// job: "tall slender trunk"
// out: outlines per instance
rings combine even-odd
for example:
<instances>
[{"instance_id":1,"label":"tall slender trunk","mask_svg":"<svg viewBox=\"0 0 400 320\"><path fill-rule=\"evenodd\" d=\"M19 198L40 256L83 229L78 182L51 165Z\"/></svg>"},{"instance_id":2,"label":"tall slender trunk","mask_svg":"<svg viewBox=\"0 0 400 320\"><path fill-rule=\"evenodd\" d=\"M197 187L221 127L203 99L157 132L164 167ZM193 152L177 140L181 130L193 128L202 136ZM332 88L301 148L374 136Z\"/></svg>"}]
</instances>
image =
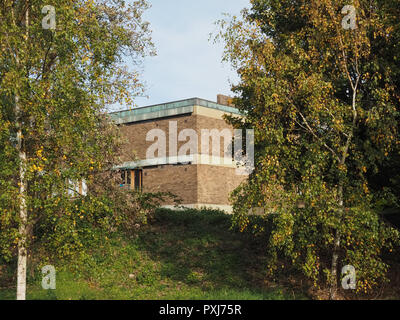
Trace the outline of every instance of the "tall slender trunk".
<instances>
[{"instance_id":1,"label":"tall slender trunk","mask_svg":"<svg viewBox=\"0 0 400 320\"><path fill-rule=\"evenodd\" d=\"M338 194L337 198L339 215L338 224L335 231L334 245L333 249L331 267L331 278L329 298L332 300L336 299L338 279L338 271L337 273L338 265L338 260L340 249L341 233L340 235L339 227L343 220L344 209L343 180L339 177ZM353 136L354 128L356 123L357 113L354 114L352 132L349 134L343 155L339 165L344 166L346 161L351 140ZM353 108L355 108L355 96L353 102Z\"/></svg>"},{"instance_id":2,"label":"tall slender trunk","mask_svg":"<svg viewBox=\"0 0 400 320\"><path fill-rule=\"evenodd\" d=\"M26 202L26 187L27 185L25 177L26 169L26 154L24 150L22 132L21 127L22 125L20 121L18 122L19 127L17 135L18 148L20 164L19 177L20 188L19 191L20 196L19 217L20 222L19 229L18 254L17 279L17 300L26 300L26 284L27 262L27 239L28 235L27 230L28 218ZM19 109L19 101L16 108ZM16 103L18 100L18 96L16 98Z\"/></svg>"},{"instance_id":3,"label":"tall slender trunk","mask_svg":"<svg viewBox=\"0 0 400 320\"><path fill-rule=\"evenodd\" d=\"M16 92L15 97L15 113L17 121L17 145L19 161L19 194L20 198L19 213L19 229L18 252L17 275L17 300L26 300L26 285L27 263L27 258L28 254L27 250L28 228L28 213L26 201L26 192L27 188L26 173L26 162L27 158L23 139L23 127L22 108L21 108L19 92ZM25 40L28 41L29 33L28 34L29 20L29 8L27 8L25 15L25 21L26 31ZM17 69L21 67L20 61L18 55L16 57L16 61Z\"/></svg>"},{"instance_id":4,"label":"tall slender trunk","mask_svg":"<svg viewBox=\"0 0 400 320\"><path fill-rule=\"evenodd\" d=\"M330 300L335 300L337 292L338 274L337 270L338 266L338 260L340 248L340 244L341 236L340 232L338 228L342 222L344 212L343 185L343 180L340 178L338 189L338 200L339 214L338 225L335 231L334 245L333 249L332 258L331 271L330 296ZM347 138L347 140L342 157L340 163L340 167L345 165L351 143L356 125L358 116L356 108L356 98L358 85L360 77L358 77L356 83L353 87L353 99L352 103L353 115L353 119L352 128L350 133Z\"/></svg>"},{"instance_id":5,"label":"tall slender trunk","mask_svg":"<svg viewBox=\"0 0 400 320\"><path fill-rule=\"evenodd\" d=\"M337 287L338 281L338 260L340 248L341 235L339 230L340 229L336 228L335 233L334 244L332 256L331 269L331 279L329 297L330 300L335 300L337 292L338 286ZM338 188L338 195L339 215L340 213L339 220L340 224L342 219L343 213L342 215L343 209L343 186L340 184Z\"/></svg>"},{"instance_id":6,"label":"tall slender trunk","mask_svg":"<svg viewBox=\"0 0 400 320\"><path fill-rule=\"evenodd\" d=\"M336 298L337 291L338 287L337 285L338 281L337 272L337 263L339 255L340 243L340 233L338 229L337 228L335 234L334 247L332 256L331 273L331 282L329 295L329 299L331 300L335 300Z\"/></svg>"}]
</instances>

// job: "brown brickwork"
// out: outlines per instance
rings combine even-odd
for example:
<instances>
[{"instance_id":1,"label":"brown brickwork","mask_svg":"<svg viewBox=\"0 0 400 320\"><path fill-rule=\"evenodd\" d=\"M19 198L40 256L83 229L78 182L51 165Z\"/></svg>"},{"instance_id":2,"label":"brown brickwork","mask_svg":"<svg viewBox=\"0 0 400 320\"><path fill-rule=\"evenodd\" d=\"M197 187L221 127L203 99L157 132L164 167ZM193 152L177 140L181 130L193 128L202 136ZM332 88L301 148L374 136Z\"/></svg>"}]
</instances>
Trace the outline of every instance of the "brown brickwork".
<instances>
[{"instance_id":1,"label":"brown brickwork","mask_svg":"<svg viewBox=\"0 0 400 320\"><path fill-rule=\"evenodd\" d=\"M226 128L230 129L233 135L233 130L224 120L212 118L200 115L185 115L187 116L172 117L164 119L152 121L147 121L129 124L122 126L122 131L128 142L128 150L124 151L123 161L132 161L132 154L136 155L138 159L146 159L146 152L149 147L157 141L146 141L146 136L149 131L153 129L161 129L166 133L167 151L167 156L169 156L169 141L168 137L170 121L176 121L177 125L178 133L185 129L194 129L198 134L198 152L201 153L201 130L206 129L210 130L215 129L221 131ZM221 137L220 144L220 154L222 158L224 154L224 141ZM178 141L178 152L180 147L186 143L185 141L181 142ZM212 151L211 144L213 140L209 139L210 150L209 154L211 155Z\"/></svg>"},{"instance_id":2,"label":"brown brickwork","mask_svg":"<svg viewBox=\"0 0 400 320\"><path fill-rule=\"evenodd\" d=\"M143 180L143 185L144 191L151 192L170 192L178 196L181 200L183 204L188 204L197 203L197 171L196 166L190 165L165 165L163 166L158 166L154 168L145 168L143 171L144 175ZM173 204L173 201L168 201L164 204Z\"/></svg>"},{"instance_id":3,"label":"brown brickwork","mask_svg":"<svg viewBox=\"0 0 400 320\"><path fill-rule=\"evenodd\" d=\"M145 159L147 150L150 146L156 142L146 142L146 136L149 131L153 129L161 129L166 133L167 151L167 156L169 156L169 143L168 139L169 125L170 121L177 121L178 132L184 129L194 129L196 126L196 117L189 115L184 116L173 117L162 119L157 119L153 121L146 121L123 125L121 128L124 135L128 141L128 146L129 150L124 151L125 158L122 161L132 161L130 153L134 152L139 159ZM186 142L178 142L178 148L184 144Z\"/></svg>"},{"instance_id":4,"label":"brown brickwork","mask_svg":"<svg viewBox=\"0 0 400 320\"><path fill-rule=\"evenodd\" d=\"M214 205L229 206L229 195L247 176L236 175L235 167L206 164L197 164L177 165L165 164L167 165L143 167L143 185L144 191L153 192L170 192L178 196L182 201L182 205ZM201 153L201 129L216 130L229 129L233 134L233 128L222 119L223 111L194 106L193 113L130 123L125 124L121 126L122 131L128 142L127 148L124 153L123 161L128 162L146 159L146 151L155 142L146 142L146 135L152 129L161 129L166 133L167 151L167 157L170 156L168 133L169 133L169 121L176 121L178 134L182 129L194 129L198 136L198 153ZM224 157L224 140L220 138L220 156ZM181 146L187 142L178 142L178 151ZM210 156L212 151L212 141L210 137ZM164 205L172 205L174 202L168 201ZM137 159L131 158L134 152Z\"/></svg>"},{"instance_id":5,"label":"brown brickwork","mask_svg":"<svg viewBox=\"0 0 400 320\"><path fill-rule=\"evenodd\" d=\"M230 106L234 107L233 101L231 100L234 100L230 97L225 95L220 94L218 95L217 96L217 103L223 105Z\"/></svg>"},{"instance_id":6,"label":"brown brickwork","mask_svg":"<svg viewBox=\"0 0 400 320\"><path fill-rule=\"evenodd\" d=\"M230 168L217 166L205 165L197 165L198 187L198 197L197 199L198 203L207 204L216 204L229 205L229 195L246 177L244 176L236 175L235 168Z\"/></svg>"}]
</instances>

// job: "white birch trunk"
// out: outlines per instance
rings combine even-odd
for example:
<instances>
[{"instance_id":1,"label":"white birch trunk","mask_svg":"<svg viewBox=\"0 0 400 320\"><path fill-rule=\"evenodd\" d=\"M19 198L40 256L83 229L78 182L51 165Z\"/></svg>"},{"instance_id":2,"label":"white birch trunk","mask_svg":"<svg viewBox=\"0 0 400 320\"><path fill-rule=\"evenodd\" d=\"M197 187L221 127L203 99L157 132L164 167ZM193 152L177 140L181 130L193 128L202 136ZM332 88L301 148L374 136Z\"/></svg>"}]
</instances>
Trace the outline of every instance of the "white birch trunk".
<instances>
[{"instance_id":1,"label":"white birch trunk","mask_svg":"<svg viewBox=\"0 0 400 320\"><path fill-rule=\"evenodd\" d=\"M26 245L27 239L27 228L28 218L26 202L26 182L25 178L26 170L26 154L23 148L23 139L21 127L23 125L19 119L18 122L19 130L18 128L17 138L19 157L20 162L19 179L20 186L19 191L20 198L19 215L20 224L19 227L18 255L17 276L17 300L26 300L26 283L27 261L27 249ZM18 115L20 113L19 98L17 95L16 100L16 109Z\"/></svg>"},{"instance_id":2,"label":"white birch trunk","mask_svg":"<svg viewBox=\"0 0 400 320\"><path fill-rule=\"evenodd\" d=\"M23 142L23 134L22 130L23 124L21 116L21 109L19 93L17 91L15 98L15 112L17 119L17 126L18 130L17 135L17 145L20 163L19 174L19 194L20 198L19 215L19 229L18 252L17 275L17 294L16 296L17 300L26 300L26 285L27 263L27 242L28 234L27 230L28 222L28 214L26 202L26 196L27 184L25 176L26 174L26 162L27 158ZM26 34L26 41L28 41L29 33L28 34L29 18L29 8L27 8L25 16L25 25L27 29ZM20 62L17 54L16 60L17 66L20 67Z\"/></svg>"}]
</instances>

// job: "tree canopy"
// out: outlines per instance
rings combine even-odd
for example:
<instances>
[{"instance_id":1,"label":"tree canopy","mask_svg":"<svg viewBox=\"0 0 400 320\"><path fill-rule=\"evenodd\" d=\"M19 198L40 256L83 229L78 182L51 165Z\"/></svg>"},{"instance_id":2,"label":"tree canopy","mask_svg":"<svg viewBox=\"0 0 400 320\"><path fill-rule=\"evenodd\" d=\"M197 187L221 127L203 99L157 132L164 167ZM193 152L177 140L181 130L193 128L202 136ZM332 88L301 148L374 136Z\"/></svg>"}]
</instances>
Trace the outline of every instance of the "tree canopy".
<instances>
[{"instance_id":1,"label":"tree canopy","mask_svg":"<svg viewBox=\"0 0 400 320\"><path fill-rule=\"evenodd\" d=\"M220 21L221 32L218 37L225 42L225 60L231 62L238 72L241 80L233 88L237 95L234 103L246 116L245 120L228 118L237 127L245 126L255 128L256 168L248 182L241 185L233 194L235 221L243 231L249 224L248 212L255 207L262 207L270 224L269 230L259 225L260 231L269 231L268 249L271 257L269 268L272 273L282 264L300 270L317 285L329 284L331 298L335 298L341 267L351 265L355 267L357 276L357 292L368 292L382 281L389 266L382 261L382 253L391 251L399 236L398 231L382 222L377 211L383 193L378 197L370 189L370 178L399 146L399 112L400 108L399 81L399 10L395 1L353 1L356 15L355 28L344 27L349 17L341 11L348 5L348 1L252 0L250 9L242 11L242 16Z\"/></svg>"},{"instance_id":2,"label":"tree canopy","mask_svg":"<svg viewBox=\"0 0 400 320\"><path fill-rule=\"evenodd\" d=\"M129 3L122 0L61 0L53 1L31 0L3 0L0 5L0 228L0 261L14 259L18 246L18 297L24 299L27 249L36 243L40 243L43 251L49 250L62 256L71 255L82 246L82 239L93 236L93 226L111 226L117 222L113 208L116 204L108 197L106 185L100 192L96 184L108 182L96 180L96 174L109 169L114 165L118 155L118 133L105 117L106 106L117 102L131 104L134 97L142 91L138 70L127 67L125 60L131 56L133 63L139 63L144 56L154 52L148 23L142 20L142 15L149 5L145 0L139 0ZM96 190L85 198L75 192L71 200L71 189L75 189L74 184L86 181L90 189Z\"/></svg>"}]
</instances>

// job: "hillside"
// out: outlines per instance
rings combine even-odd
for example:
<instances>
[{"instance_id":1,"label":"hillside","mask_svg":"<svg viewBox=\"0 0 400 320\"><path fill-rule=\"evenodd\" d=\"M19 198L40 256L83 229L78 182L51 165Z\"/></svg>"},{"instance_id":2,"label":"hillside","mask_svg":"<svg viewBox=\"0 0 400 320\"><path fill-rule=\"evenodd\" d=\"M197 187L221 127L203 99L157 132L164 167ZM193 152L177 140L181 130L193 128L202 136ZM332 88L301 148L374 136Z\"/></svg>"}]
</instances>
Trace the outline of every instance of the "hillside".
<instances>
[{"instance_id":1,"label":"hillside","mask_svg":"<svg viewBox=\"0 0 400 320\"><path fill-rule=\"evenodd\" d=\"M57 289L46 291L41 288L41 276L39 272L30 277L27 299L182 299L283 299L304 298L303 294L298 296L292 289L285 289L264 279L265 258L263 252L258 249L263 247L249 236L229 230L231 224L229 216L217 211L200 211L190 210L183 212L160 210L149 224L141 230L131 239L116 237L100 245L90 253L90 257L78 264L70 263L65 267L56 266L57 270L63 269L57 273ZM0 289L0 299L15 299L15 288Z\"/></svg>"}]
</instances>

